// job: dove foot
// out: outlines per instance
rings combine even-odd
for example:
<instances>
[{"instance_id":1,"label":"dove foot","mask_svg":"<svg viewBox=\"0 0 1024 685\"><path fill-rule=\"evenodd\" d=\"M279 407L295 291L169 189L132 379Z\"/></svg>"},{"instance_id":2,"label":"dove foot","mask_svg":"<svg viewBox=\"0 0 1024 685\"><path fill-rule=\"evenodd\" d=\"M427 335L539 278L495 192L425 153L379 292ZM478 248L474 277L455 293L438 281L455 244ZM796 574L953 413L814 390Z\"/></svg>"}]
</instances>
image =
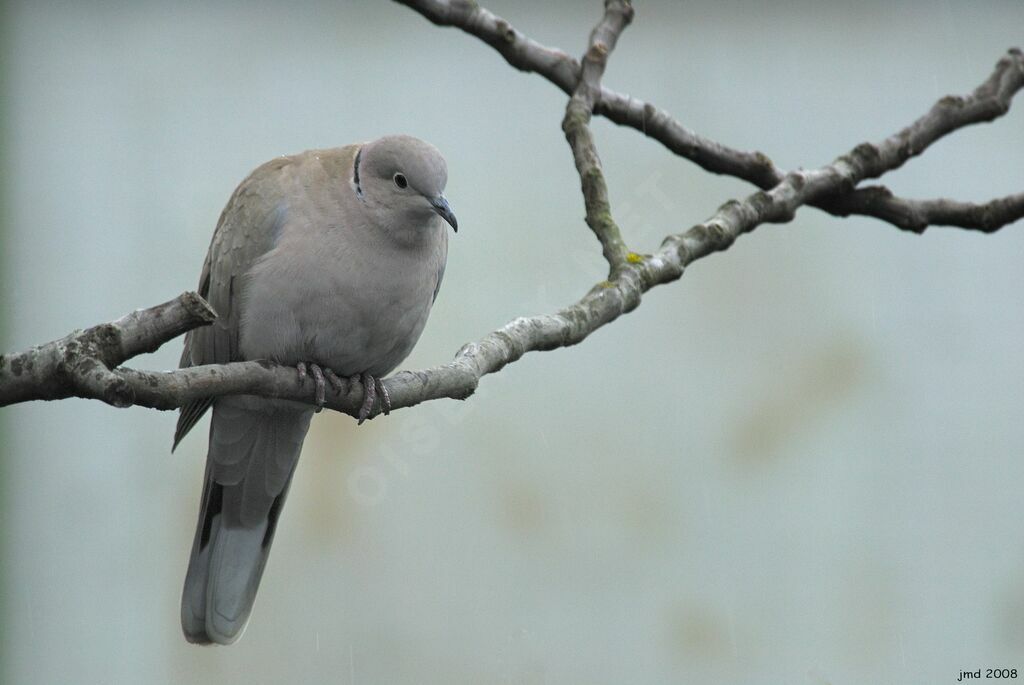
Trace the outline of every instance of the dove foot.
<instances>
[{"instance_id":1,"label":"dove foot","mask_svg":"<svg viewBox=\"0 0 1024 685\"><path fill-rule=\"evenodd\" d=\"M340 393L347 389L344 383L331 369L323 367L313 362L299 362L296 367L299 382L303 383L310 372L313 376L315 384L315 412L320 412L324 406L326 386L325 380L331 384L334 389Z\"/></svg>"},{"instance_id":2,"label":"dove foot","mask_svg":"<svg viewBox=\"0 0 1024 685\"><path fill-rule=\"evenodd\" d=\"M332 370L312 362L299 362L296 367L299 384L304 383L307 376L312 375L315 385L315 412L320 412L325 404L327 382L340 394L348 393L351 381L357 380L362 384L364 395L358 416L358 421L360 425L371 416L375 405L379 397L382 412L387 416L391 411L391 398L382 380L366 372L354 375L350 378L341 378Z\"/></svg>"},{"instance_id":3,"label":"dove foot","mask_svg":"<svg viewBox=\"0 0 1024 685\"><path fill-rule=\"evenodd\" d=\"M358 377L363 386L364 392L364 399L359 412L358 424L361 425L371 414L378 395L380 396L382 412L386 415L390 414L391 406L391 399L386 387L381 380L368 373L362 372Z\"/></svg>"}]
</instances>

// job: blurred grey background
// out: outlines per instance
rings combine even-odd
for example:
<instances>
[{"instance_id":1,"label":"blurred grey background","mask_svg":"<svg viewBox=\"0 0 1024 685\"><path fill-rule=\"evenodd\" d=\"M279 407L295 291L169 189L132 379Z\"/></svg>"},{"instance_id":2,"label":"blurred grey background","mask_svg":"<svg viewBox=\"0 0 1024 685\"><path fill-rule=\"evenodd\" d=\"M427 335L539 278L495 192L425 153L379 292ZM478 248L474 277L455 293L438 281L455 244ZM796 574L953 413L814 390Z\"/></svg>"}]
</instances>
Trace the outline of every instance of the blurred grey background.
<instances>
[{"instance_id":1,"label":"blurred grey background","mask_svg":"<svg viewBox=\"0 0 1024 685\"><path fill-rule=\"evenodd\" d=\"M247 635L233 648L189 647L179 632L179 596L198 506L207 423L169 455L175 414L75 400L4 408L2 420L2 682L7 683L877 683L954 682L962 669L1024 666L1024 360L1021 356L1024 223L990 236L940 227L918 237L868 219L841 220L807 208L789 225L764 227L646 296L641 308L571 349L531 355L484 382L469 402L437 401L363 426L336 414L315 419ZM407 131L437 144L450 162L449 196L463 228L454 240L444 287L423 339L403 369L447 362L461 345L519 315L547 312L578 297L604 275L598 245L584 224L577 177L559 126L566 98L541 78L516 72L484 43L388 2L150 2L13 2L3 9L3 350L21 349L193 290L214 224L233 187L256 165L276 155ZM692 129L738 148L763 150L784 168L819 166L860 142L893 134L946 94L973 90L1007 48L1022 43L1021 2L664 2L642 2L609 67L606 84L665 107ZM705 219L724 200L751 192L745 183L706 174L636 133L599 120L594 124L616 212L634 250L650 251L664 235ZM1024 103L1006 118L957 133L884 180L901 195L982 200L1024 189ZM579 54L602 3L489 0L485 4L536 40ZM180 341L131 364L155 370L176 366Z\"/></svg>"}]
</instances>

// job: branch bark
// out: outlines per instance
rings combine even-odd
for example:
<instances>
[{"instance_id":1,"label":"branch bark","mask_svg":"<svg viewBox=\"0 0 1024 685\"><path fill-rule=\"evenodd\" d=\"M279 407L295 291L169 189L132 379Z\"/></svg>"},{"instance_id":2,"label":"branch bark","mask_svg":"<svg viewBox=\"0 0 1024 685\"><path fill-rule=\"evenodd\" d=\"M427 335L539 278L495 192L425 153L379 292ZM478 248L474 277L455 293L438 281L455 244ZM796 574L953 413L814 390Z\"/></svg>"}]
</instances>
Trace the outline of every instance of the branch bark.
<instances>
[{"instance_id":1,"label":"branch bark","mask_svg":"<svg viewBox=\"0 0 1024 685\"><path fill-rule=\"evenodd\" d=\"M737 177L766 190L780 184L787 175L764 153L737 150L693 132L665 111L651 103L600 87L593 112L617 124L630 127L658 141L675 154L685 158L709 172ZM977 205L942 199L917 201L899 198L885 187L860 190L849 189L836 196L818 198L809 204L831 214L844 217L854 214L870 216L920 234L930 225L945 225L992 232L1023 217L1024 209L1012 196ZM416 11L436 25L456 27L480 39L498 51L510 65L521 71L537 73L571 96L580 82L583 64L562 51L547 47L525 36L504 19L468 0L395 0ZM1015 48L1008 56L1019 77L1024 71L1024 55ZM952 211L937 209L938 205L958 208Z\"/></svg>"},{"instance_id":2,"label":"branch bark","mask_svg":"<svg viewBox=\"0 0 1024 685\"><path fill-rule=\"evenodd\" d=\"M601 242L610 270L609 279L596 284L578 301L554 313L517 319L460 349L452 362L420 371L405 371L385 380L394 410L441 398L465 399L475 391L480 379L520 359L526 352L556 349L579 343L593 332L637 307L645 291L680 278L687 264L728 247L739 236L766 223L787 223L801 206L811 204L843 216L856 212L876 216L905 229L920 231L930 224L948 224L990 232L1024 214L1024 192L979 205L943 200L916 201L897 198L882 186L857 189L858 184L897 168L943 136L967 125L997 118L1008 111L1012 98L1024 85L1024 54L1011 49L986 80L968 96L942 98L920 119L877 144L863 143L822 168L783 174L761 153L739 153L689 133L659 109L605 89L600 83L609 54L634 13L628 0L607 0L604 15L592 33L582 63L524 37L500 18L467 1L401 0L437 23L458 25L496 47L514 67L539 72L571 94L563 125L579 174L590 227ZM0 406L27 401L78 397L98 399L113 405L174 409L199 398L235 394L250 394L313 403L314 384L311 378L300 379L293 369L260 360L194 367L166 372L139 371L121 366L128 359L157 347L193 328L212 323L215 313L196 293L185 293L174 300L16 354L0 356ZM646 132L710 171L735 175L767 187L741 200L730 200L705 222L666 237L655 254L642 255L629 251L612 216L602 169L589 127L592 114L599 113L630 126L637 111L644 112ZM357 382L341 393L330 387L324 406L357 417L363 394Z\"/></svg>"},{"instance_id":3,"label":"branch bark","mask_svg":"<svg viewBox=\"0 0 1024 685\"><path fill-rule=\"evenodd\" d=\"M604 255L610 266L610 278L614 278L627 263L629 253L618 226L612 217L606 182L589 124L601 90L600 80L606 67L608 58L614 48L620 34L632 20L634 10L628 1L609 0L602 20L591 33L578 84L567 105L562 127L573 154L575 164L580 177L586 212L586 221L601 243Z\"/></svg>"},{"instance_id":4,"label":"branch bark","mask_svg":"<svg viewBox=\"0 0 1024 685\"><path fill-rule=\"evenodd\" d=\"M59 339L16 354L0 355L0 406L32 400L61 399L72 396L100 399L119 408L137 404L134 387L115 368L125 361L142 353L155 351L164 343L194 328L212 323L216 314L201 297L194 293L185 293L175 299L148 309L135 311L115 321L98 325L82 331L75 331Z\"/></svg>"}]
</instances>

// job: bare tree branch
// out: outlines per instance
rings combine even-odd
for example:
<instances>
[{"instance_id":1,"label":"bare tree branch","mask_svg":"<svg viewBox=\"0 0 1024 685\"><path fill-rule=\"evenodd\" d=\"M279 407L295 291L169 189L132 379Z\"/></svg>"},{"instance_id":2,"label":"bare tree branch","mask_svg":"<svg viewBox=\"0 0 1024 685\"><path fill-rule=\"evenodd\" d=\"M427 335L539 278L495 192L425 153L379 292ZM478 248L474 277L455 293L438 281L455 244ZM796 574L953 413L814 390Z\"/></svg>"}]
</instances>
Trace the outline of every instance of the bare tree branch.
<instances>
[{"instance_id":1,"label":"bare tree branch","mask_svg":"<svg viewBox=\"0 0 1024 685\"><path fill-rule=\"evenodd\" d=\"M841 216L856 213L870 215L888 222L902 229L916 233L922 233L931 225L954 226L986 233L992 233L1024 216L1024 193L1018 193L979 204L961 202L949 199L912 200L895 197L885 186L869 186L858 189L852 193L838 196L828 202L830 211Z\"/></svg>"},{"instance_id":2,"label":"bare tree branch","mask_svg":"<svg viewBox=\"0 0 1024 685\"><path fill-rule=\"evenodd\" d=\"M766 190L779 184L786 176L765 153L736 150L695 133L684 126L666 111L646 102L600 86L593 111L620 125L631 127L660 142L671 151L695 163L707 171L737 177ZM435 24L456 27L481 39L500 53L510 65L520 70L539 74L569 95L575 93L584 66L564 52L540 44L517 31L509 22L470 0L395 0L413 9ZM864 191L847 189L837 196L816 199L811 205L837 216L868 215L918 233L923 232L928 225L948 225L991 232L1024 216L1024 208L1007 197L987 204L999 204L1001 210L994 214L969 209L972 205L946 200L908 201L895 196L886 188ZM1011 50L1008 55L1018 73L1024 72L1024 57L1019 50ZM963 208L952 212L931 208L936 203L959 204ZM998 222L982 226L971 221L972 216Z\"/></svg>"},{"instance_id":3,"label":"bare tree branch","mask_svg":"<svg viewBox=\"0 0 1024 685\"><path fill-rule=\"evenodd\" d=\"M553 314L518 318L459 351L451 363L415 372L402 372L384 381L395 409L445 397L463 400L474 392L481 377L496 372L530 352L571 346L639 305L644 291L679 278L689 263L730 246L737 237L765 223L789 222L802 205L814 204L839 214L861 213L877 216L908 230L920 231L930 224L950 224L990 232L1024 214L1024 193L977 205L945 200L914 201L894 197L883 187L856 188L859 183L895 169L945 135L959 128L1005 115L1014 94L1024 86L1024 54L1014 49L1001 59L990 77L968 96L942 98L919 120L879 143L863 143L822 168L781 174L764 155L734 152L703 139L687 139L684 155L712 171L731 173L768 187L743 199L726 202L711 218L683 232L667 236L653 256L629 252L611 213L604 176L588 125L593 112L630 121L630 112L654 108L602 88L600 82L609 54L634 13L628 0L606 0L605 13L592 34L582 63L527 39L492 14L464 1L402 0L436 22L456 24L496 47L514 67L538 71L571 94L563 124L581 180L589 225L600 241L610 266L609 280L600 282L575 303ZM17 354L0 356L0 406L36 399L95 398L117 406L136 405L169 410L200 398L232 394L250 394L313 403L314 382L299 378L293 369L260 360L194 367L167 372L143 372L119 366L124 362L214 318L209 306L196 293L186 293L176 299ZM343 393L330 388L324 406L356 416L364 393L356 382ZM665 116L660 119L667 132L680 125Z\"/></svg>"},{"instance_id":4,"label":"bare tree branch","mask_svg":"<svg viewBox=\"0 0 1024 685\"><path fill-rule=\"evenodd\" d=\"M580 81L567 105L562 127L573 154L576 167L580 177L586 210L586 222L601 242L604 255L610 266L611 277L615 276L627 263L629 252L611 212L607 189L600 161L589 125L600 90L600 80L606 67L608 57L615 46L619 35L632 19L633 9L626 1L608 1L603 19L591 33L587 52L584 57Z\"/></svg>"},{"instance_id":5,"label":"bare tree branch","mask_svg":"<svg viewBox=\"0 0 1024 685\"><path fill-rule=\"evenodd\" d=\"M115 368L125 361L142 353L154 351L166 342L194 328L212 323L216 315L207 303L195 293L185 293L177 298L148 309L135 311L115 321L71 333L62 338L20 353L0 356L0 406L37 399L61 399L72 396L99 399L115 406L125 407L137 404L134 389Z\"/></svg>"}]
</instances>

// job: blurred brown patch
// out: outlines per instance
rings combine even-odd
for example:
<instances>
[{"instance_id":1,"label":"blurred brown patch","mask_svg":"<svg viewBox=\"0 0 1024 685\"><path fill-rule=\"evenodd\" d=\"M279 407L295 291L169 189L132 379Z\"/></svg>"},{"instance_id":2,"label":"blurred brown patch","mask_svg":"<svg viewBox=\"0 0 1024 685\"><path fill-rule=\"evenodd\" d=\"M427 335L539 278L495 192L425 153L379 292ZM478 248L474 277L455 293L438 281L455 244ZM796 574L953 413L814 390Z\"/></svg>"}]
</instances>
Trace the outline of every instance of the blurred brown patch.
<instances>
[{"instance_id":1,"label":"blurred brown patch","mask_svg":"<svg viewBox=\"0 0 1024 685\"><path fill-rule=\"evenodd\" d=\"M540 535L548 525L550 519L548 502L537 487L523 481L518 481L505 484L500 491L501 520L505 527L518 536L524 538L532 538Z\"/></svg>"},{"instance_id":2,"label":"blurred brown patch","mask_svg":"<svg viewBox=\"0 0 1024 685\"><path fill-rule=\"evenodd\" d=\"M660 547L671 540L673 545L680 537L680 524L670 505L672 493L650 484L638 484L625 490L621 505L620 517L622 523L626 528L630 541L653 547Z\"/></svg>"},{"instance_id":3,"label":"blurred brown patch","mask_svg":"<svg viewBox=\"0 0 1024 685\"><path fill-rule=\"evenodd\" d=\"M730 634L728 620L725 616L706 607L687 604L672 608L668 613L665 632L667 643L675 658L682 662L691 663L698 661L715 661L726 657L731 651Z\"/></svg>"},{"instance_id":4,"label":"blurred brown patch","mask_svg":"<svg viewBox=\"0 0 1024 685\"><path fill-rule=\"evenodd\" d=\"M359 506L349 493L347 482L353 459L366 456L365 431L360 436L351 418L332 412L323 412L314 419L306 440L286 507L301 509L306 520L303 525L304 531L320 544L334 546L351 542L354 524L357 519Z\"/></svg>"},{"instance_id":5,"label":"blurred brown patch","mask_svg":"<svg viewBox=\"0 0 1024 685\"><path fill-rule=\"evenodd\" d=\"M809 430L844 400L850 396L862 381L868 355L867 350L854 339L842 338L815 350L792 365L780 361L777 372L771 376L771 386L755 393L755 398L745 417L739 420L732 441L732 457L745 465L760 462L780 454L782 446Z\"/></svg>"}]
</instances>

